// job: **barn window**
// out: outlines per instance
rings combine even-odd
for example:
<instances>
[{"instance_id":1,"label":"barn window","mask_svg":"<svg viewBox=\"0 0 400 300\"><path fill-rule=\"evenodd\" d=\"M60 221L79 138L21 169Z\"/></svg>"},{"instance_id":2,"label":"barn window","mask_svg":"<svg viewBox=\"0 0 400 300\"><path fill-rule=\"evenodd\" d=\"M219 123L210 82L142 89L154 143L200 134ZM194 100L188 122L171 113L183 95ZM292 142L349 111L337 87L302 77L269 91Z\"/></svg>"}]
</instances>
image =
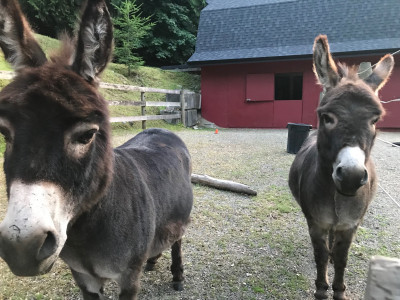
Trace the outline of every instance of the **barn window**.
<instances>
[{"instance_id":1,"label":"barn window","mask_svg":"<svg viewBox=\"0 0 400 300\"><path fill-rule=\"evenodd\" d=\"M275 76L275 100L302 100L303 77L303 73L276 73Z\"/></svg>"}]
</instances>

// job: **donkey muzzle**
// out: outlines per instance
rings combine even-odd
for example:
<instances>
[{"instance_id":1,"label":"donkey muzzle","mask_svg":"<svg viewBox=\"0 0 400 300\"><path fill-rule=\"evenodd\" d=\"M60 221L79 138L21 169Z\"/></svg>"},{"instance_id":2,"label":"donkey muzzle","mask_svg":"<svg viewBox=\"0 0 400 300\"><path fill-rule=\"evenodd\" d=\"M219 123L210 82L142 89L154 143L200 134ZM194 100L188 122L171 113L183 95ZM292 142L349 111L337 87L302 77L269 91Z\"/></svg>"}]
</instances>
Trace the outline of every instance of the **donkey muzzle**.
<instances>
[{"instance_id":1,"label":"donkey muzzle","mask_svg":"<svg viewBox=\"0 0 400 300\"><path fill-rule=\"evenodd\" d=\"M49 183L43 183L25 184L20 181L16 181L11 184L9 201L6 215L0 226L0 255L8 265L13 273L18 276L34 276L43 274L49 272L56 260L66 240L66 235L67 219L62 206L63 200L62 192L56 185Z\"/></svg>"},{"instance_id":2,"label":"donkey muzzle","mask_svg":"<svg viewBox=\"0 0 400 300\"><path fill-rule=\"evenodd\" d=\"M335 163L333 165L333 170L332 177L335 184L338 192L346 196L355 196L359 188L367 184L369 179L368 172L365 166L365 153L358 147L351 147L347 146L342 149L337 156Z\"/></svg>"},{"instance_id":3,"label":"donkey muzzle","mask_svg":"<svg viewBox=\"0 0 400 300\"><path fill-rule=\"evenodd\" d=\"M21 236L21 229L16 225L9 226L5 224L0 227L0 255L6 262L13 273L18 276L34 276L44 274L50 271L51 268L55 262L57 257L54 256L58 247L58 240L52 231L47 231L43 228L36 233L28 237Z\"/></svg>"}]
</instances>

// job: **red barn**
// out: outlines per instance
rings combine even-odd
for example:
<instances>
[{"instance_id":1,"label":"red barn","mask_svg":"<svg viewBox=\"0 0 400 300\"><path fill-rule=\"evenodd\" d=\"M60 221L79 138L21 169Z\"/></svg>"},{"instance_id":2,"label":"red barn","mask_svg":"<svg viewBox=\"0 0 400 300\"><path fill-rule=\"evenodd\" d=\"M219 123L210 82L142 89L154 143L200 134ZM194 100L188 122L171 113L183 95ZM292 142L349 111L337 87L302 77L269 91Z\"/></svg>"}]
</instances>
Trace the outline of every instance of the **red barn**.
<instances>
[{"instance_id":1,"label":"red barn","mask_svg":"<svg viewBox=\"0 0 400 300\"><path fill-rule=\"evenodd\" d=\"M312 46L315 37L320 34L327 34L332 52L336 60L352 65L367 62L374 64L386 53L393 53L400 49L400 0L394 0L334 0L210 0L201 13L195 52L187 64L201 68L202 117L222 127L263 128L284 128L290 122L317 125L316 109L321 89L317 84L312 69ZM389 82L380 92L381 100L386 101L400 98L400 54L395 56L396 66ZM378 124L382 128L400 128L400 101L383 104L387 111L385 118Z\"/></svg>"}]
</instances>

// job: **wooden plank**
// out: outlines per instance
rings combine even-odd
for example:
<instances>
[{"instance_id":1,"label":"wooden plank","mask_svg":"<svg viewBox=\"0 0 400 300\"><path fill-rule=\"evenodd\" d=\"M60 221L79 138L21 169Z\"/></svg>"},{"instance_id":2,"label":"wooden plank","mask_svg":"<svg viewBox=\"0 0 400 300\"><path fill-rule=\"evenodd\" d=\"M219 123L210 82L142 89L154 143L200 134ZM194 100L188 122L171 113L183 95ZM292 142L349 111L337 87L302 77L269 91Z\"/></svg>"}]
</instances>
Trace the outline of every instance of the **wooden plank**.
<instances>
[{"instance_id":1,"label":"wooden plank","mask_svg":"<svg viewBox=\"0 0 400 300\"><path fill-rule=\"evenodd\" d=\"M178 102L165 102L147 101L146 104L146 106L157 107L180 107L180 103Z\"/></svg>"},{"instance_id":2,"label":"wooden plank","mask_svg":"<svg viewBox=\"0 0 400 300\"><path fill-rule=\"evenodd\" d=\"M185 112L185 123L187 127L191 127L197 124L198 118L198 114L197 109L186 109Z\"/></svg>"},{"instance_id":3,"label":"wooden plank","mask_svg":"<svg viewBox=\"0 0 400 300\"><path fill-rule=\"evenodd\" d=\"M120 105L127 106L139 106L158 107L180 107L180 103L178 102L172 102L144 101L139 101L119 100L108 100L110 106L116 106Z\"/></svg>"},{"instance_id":4,"label":"wooden plank","mask_svg":"<svg viewBox=\"0 0 400 300\"><path fill-rule=\"evenodd\" d=\"M256 191L251 189L249 186L239 183L233 181L217 179L206 175L191 174L191 182L196 184L200 184L212 187L218 189L230 191L238 193L242 193L255 196L258 195Z\"/></svg>"},{"instance_id":5,"label":"wooden plank","mask_svg":"<svg viewBox=\"0 0 400 300\"><path fill-rule=\"evenodd\" d=\"M364 300L400 299L400 259L384 257L380 256L373 256L371 260L368 275L367 284L365 296Z\"/></svg>"},{"instance_id":6,"label":"wooden plank","mask_svg":"<svg viewBox=\"0 0 400 300\"><path fill-rule=\"evenodd\" d=\"M148 120L160 120L175 119L179 119L181 118L181 114L173 114L171 115L156 115L136 116L116 117L111 117L110 120L111 123L120 122L130 122Z\"/></svg>"},{"instance_id":7,"label":"wooden plank","mask_svg":"<svg viewBox=\"0 0 400 300\"><path fill-rule=\"evenodd\" d=\"M148 92L158 93L173 94L180 94L180 90L174 90L164 89L145 87L134 86L128 85L116 84L101 82L100 84L100 88L109 89L113 89L127 91Z\"/></svg>"},{"instance_id":8,"label":"wooden plank","mask_svg":"<svg viewBox=\"0 0 400 300\"><path fill-rule=\"evenodd\" d=\"M185 128L186 126L186 116L185 111L186 113L185 102L185 92L186 91L182 90L180 92L180 98L181 114L181 121L184 126Z\"/></svg>"},{"instance_id":9,"label":"wooden plank","mask_svg":"<svg viewBox=\"0 0 400 300\"><path fill-rule=\"evenodd\" d=\"M201 109L201 101L200 94L186 94L185 92L185 98L186 110L191 109Z\"/></svg>"},{"instance_id":10,"label":"wooden plank","mask_svg":"<svg viewBox=\"0 0 400 300\"><path fill-rule=\"evenodd\" d=\"M142 101L145 105L141 106L141 115L144 116L146 115L146 109L145 93L143 92L141 92L141 103ZM146 120L142 120L142 129L146 129Z\"/></svg>"},{"instance_id":11,"label":"wooden plank","mask_svg":"<svg viewBox=\"0 0 400 300\"><path fill-rule=\"evenodd\" d=\"M146 106L146 102L138 101L119 100L118 100L108 100L110 106L116 106L120 105L125 106Z\"/></svg>"},{"instance_id":12,"label":"wooden plank","mask_svg":"<svg viewBox=\"0 0 400 300\"><path fill-rule=\"evenodd\" d=\"M15 76L15 72L9 71L0 71L0 79L11 79Z\"/></svg>"}]
</instances>

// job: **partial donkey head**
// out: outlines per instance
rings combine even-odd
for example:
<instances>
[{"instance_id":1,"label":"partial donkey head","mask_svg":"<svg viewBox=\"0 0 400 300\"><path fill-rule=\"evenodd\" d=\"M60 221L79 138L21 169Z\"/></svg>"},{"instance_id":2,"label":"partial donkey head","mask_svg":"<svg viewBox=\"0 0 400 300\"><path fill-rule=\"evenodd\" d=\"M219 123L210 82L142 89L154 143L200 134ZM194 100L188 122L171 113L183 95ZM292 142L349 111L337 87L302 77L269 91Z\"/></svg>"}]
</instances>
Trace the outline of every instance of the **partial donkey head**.
<instances>
[{"instance_id":1,"label":"partial donkey head","mask_svg":"<svg viewBox=\"0 0 400 300\"><path fill-rule=\"evenodd\" d=\"M0 0L0 46L7 60L17 72L15 79L0 92L0 130L7 142L4 165L9 202L6 215L0 226L0 256L5 260L16 275L31 276L48 272L58 256L66 241L68 225L82 213L94 205L103 194L111 178L112 156L108 107L106 102L97 90L97 77L105 68L110 58L112 50L112 24L105 2L101 0L89 0L83 10L79 32L74 42L66 42L58 55L48 60L36 40L17 2L10 0Z\"/></svg>"}]
</instances>

